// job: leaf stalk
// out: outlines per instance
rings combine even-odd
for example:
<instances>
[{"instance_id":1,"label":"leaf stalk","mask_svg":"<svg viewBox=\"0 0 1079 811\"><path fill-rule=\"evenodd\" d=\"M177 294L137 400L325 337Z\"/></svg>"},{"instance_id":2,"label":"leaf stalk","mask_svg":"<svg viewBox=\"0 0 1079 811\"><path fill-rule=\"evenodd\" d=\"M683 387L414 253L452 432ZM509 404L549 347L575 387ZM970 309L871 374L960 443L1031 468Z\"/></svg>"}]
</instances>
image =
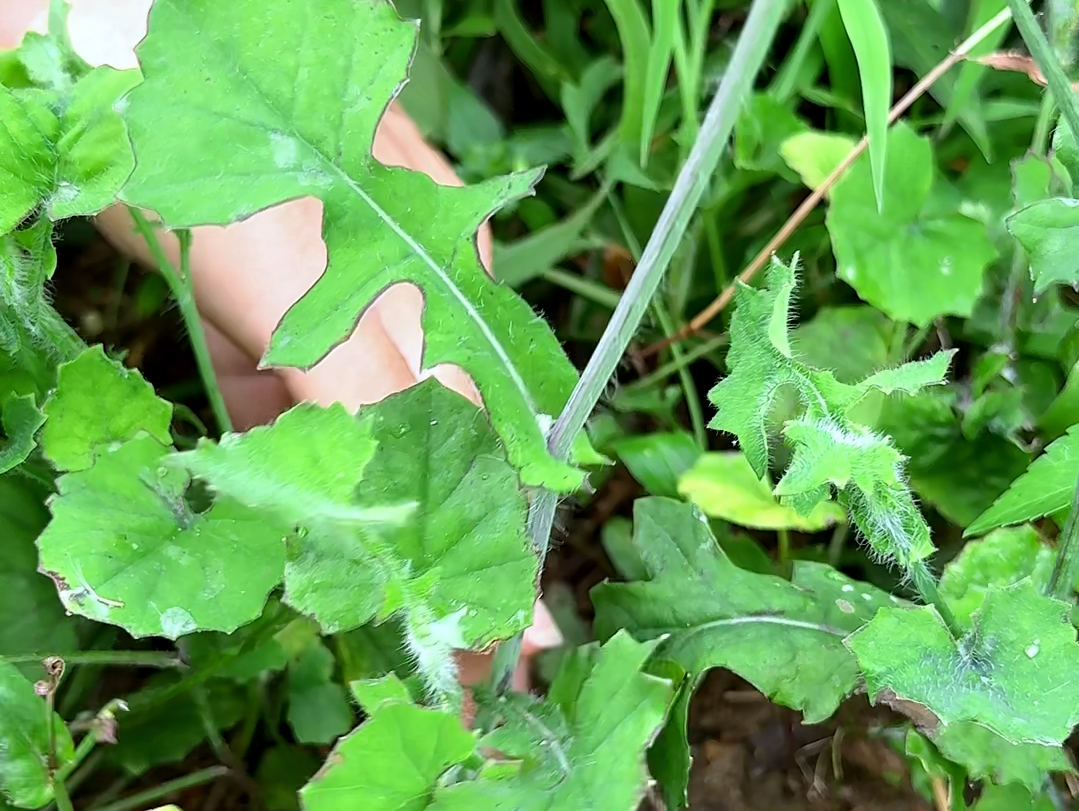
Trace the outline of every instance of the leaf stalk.
<instances>
[{"instance_id":1,"label":"leaf stalk","mask_svg":"<svg viewBox=\"0 0 1079 811\"><path fill-rule=\"evenodd\" d=\"M128 206L137 232L146 243L154 260L171 291L185 325L203 384L219 429L220 433L232 432L233 426L223 396L217 382L205 334L195 300L189 265L191 234L187 228L176 232L180 247L180 259L179 268L175 267L167 256L154 229L143 213L134 207Z\"/></svg>"}]
</instances>

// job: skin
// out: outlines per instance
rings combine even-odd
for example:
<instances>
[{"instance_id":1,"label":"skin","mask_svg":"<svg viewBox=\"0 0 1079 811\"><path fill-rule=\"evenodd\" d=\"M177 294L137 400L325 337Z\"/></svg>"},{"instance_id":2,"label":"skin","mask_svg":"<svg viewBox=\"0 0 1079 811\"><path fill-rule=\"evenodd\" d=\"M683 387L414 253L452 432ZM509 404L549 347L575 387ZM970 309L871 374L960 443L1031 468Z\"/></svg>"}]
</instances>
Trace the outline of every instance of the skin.
<instances>
[{"instance_id":1,"label":"skin","mask_svg":"<svg viewBox=\"0 0 1079 811\"><path fill-rule=\"evenodd\" d=\"M303 197L265 210L242 222L225 227L209 226L194 228L190 260L194 288L220 386L237 431L268 422L295 402L342 403L352 409L374 402L431 376L480 405L479 397L469 377L454 365L422 369L422 293L410 284L393 285L363 314L353 335L308 372L292 369L258 372L256 366L284 312L312 286L326 267L326 250L321 238L321 201ZM151 0L70 0L69 31L73 47L90 65L108 64L121 70L138 66L133 49L144 35ZM414 124L397 104L391 104L376 131L373 153L380 162L424 172L442 185L461 185L447 159L426 143ZM3 0L0 4L0 48L16 47L27 30L44 31L48 0ZM152 265L148 248L134 232L128 213L120 206L103 211L95 220L99 229L118 249L147 265ZM533 627L526 633L523 662L543 648L560 644L560 636L542 603L538 603ZM483 680L490 666L487 654L464 653L459 656L464 684ZM477 237L477 248L484 266L490 268L491 236L485 225ZM171 235L165 235L164 247L175 263L179 245ZM521 667L516 676L517 688L526 686L526 668Z\"/></svg>"}]
</instances>

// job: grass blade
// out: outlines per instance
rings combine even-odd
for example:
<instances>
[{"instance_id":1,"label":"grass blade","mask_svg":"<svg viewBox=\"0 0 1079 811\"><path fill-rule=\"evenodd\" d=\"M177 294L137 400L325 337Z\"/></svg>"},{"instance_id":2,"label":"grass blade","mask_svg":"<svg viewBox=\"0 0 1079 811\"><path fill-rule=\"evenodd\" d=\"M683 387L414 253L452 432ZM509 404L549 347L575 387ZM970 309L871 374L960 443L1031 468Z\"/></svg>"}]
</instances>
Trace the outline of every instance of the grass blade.
<instances>
[{"instance_id":1,"label":"grass blade","mask_svg":"<svg viewBox=\"0 0 1079 811\"><path fill-rule=\"evenodd\" d=\"M862 89L864 111L869 139L869 150L878 210L883 206L883 189L886 160L886 138L892 93L891 51L888 35L875 0L839 0L840 14L857 59Z\"/></svg>"}]
</instances>

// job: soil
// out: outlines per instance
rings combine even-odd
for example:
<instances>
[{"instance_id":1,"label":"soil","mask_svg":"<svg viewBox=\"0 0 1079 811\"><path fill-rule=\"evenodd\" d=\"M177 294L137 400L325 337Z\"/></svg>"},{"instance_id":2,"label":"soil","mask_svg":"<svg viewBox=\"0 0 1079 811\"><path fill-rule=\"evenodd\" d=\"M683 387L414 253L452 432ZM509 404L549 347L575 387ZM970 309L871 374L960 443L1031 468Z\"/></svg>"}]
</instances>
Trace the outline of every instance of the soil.
<instances>
[{"instance_id":1,"label":"soil","mask_svg":"<svg viewBox=\"0 0 1079 811\"><path fill-rule=\"evenodd\" d=\"M852 699L826 725L804 726L797 713L774 705L731 672L714 671L704 680L691 706L689 735L694 757L689 790L691 809L703 811L933 811L933 807L911 787L905 761L886 742L881 731L900 723L896 716L868 705L864 698ZM59 246L59 262L52 289L57 308L87 340L125 351L127 365L139 368L157 389L188 407L207 424L213 423L176 312L154 312L146 305L161 293L157 278L136 266L129 266L84 222L70 226ZM601 528L612 515L629 515L633 499L643 493L626 471L618 469L593 496L564 506L555 548L550 557L544 579L547 590L557 584L571 593L585 627L592 621L588 589L605 579L617 576L598 539ZM242 786L233 781L219 781L184 794L185 807L243 808L252 806ZM151 777L158 782L214 762L209 752L197 752L175 770L158 770ZM641 806L644 811L666 811L654 788Z\"/></svg>"}]
</instances>

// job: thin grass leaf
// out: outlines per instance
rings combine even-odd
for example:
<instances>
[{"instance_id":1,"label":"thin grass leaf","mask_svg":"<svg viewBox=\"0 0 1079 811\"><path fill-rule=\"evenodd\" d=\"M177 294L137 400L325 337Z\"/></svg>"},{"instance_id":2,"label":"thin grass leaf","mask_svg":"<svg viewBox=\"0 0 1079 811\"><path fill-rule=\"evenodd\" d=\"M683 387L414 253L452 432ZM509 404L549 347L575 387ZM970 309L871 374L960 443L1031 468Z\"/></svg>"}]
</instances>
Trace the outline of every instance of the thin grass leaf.
<instances>
[{"instance_id":1,"label":"thin grass leaf","mask_svg":"<svg viewBox=\"0 0 1079 811\"><path fill-rule=\"evenodd\" d=\"M892 98L892 67L890 43L886 29L875 0L838 0L842 20L856 55L861 83L866 126L869 137L869 149L878 211L883 210L883 201L887 146L888 115Z\"/></svg>"}]
</instances>

